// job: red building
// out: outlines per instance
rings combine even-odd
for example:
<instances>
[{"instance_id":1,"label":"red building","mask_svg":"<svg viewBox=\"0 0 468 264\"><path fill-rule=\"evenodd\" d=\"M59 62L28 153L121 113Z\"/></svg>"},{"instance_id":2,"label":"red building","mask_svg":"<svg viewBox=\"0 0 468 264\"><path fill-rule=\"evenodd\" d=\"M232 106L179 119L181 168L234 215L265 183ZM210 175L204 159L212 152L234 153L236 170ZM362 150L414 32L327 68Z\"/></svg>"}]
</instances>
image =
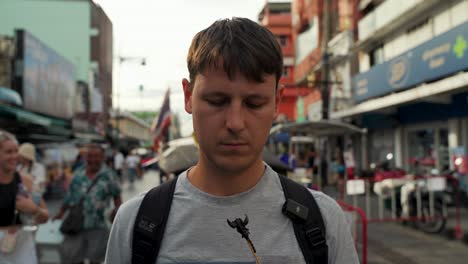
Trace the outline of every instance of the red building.
<instances>
[{"instance_id":1,"label":"red building","mask_svg":"<svg viewBox=\"0 0 468 264\"><path fill-rule=\"evenodd\" d=\"M349 51L356 37L358 14L357 8L359 0L294 0L290 2L267 2L261 11L258 17L259 22L275 34L282 47L284 59L284 74L280 82L285 89L283 100L279 107L279 111L290 121L294 121L301 117L305 117L310 120L322 119L322 92L325 91L329 94L327 112L339 111L347 106L350 98L350 79L351 73L356 71ZM322 70L326 62L329 70ZM299 97L302 107L297 107ZM297 113L297 109L302 109L303 113ZM324 11L328 7L328 12ZM326 60L324 54L327 53Z\"/></svg>"},{"instance_id":2,"label":"red building","mask_svg":"<svg viewBox=\"0 0 468 264\"><path fill-rule=\"evenodd\" d=\"M291 2L267 2L261 11L258 17L259 22L277 36L279 42L282 48L284 60L283 62L284 66L283 76L280 80L280 84L285 88L283 99L279 106L280 117L281 116L289 121L295 121L297 116L296 109L296 104L298 97L307 95L311 91L305 86L297 86L295 79L295 45L293 34L291 10Z\"/></svg>"},{"instance_id":3,"label":"red building","mask_svg":"<svg viewBox=\"0 0 468 264\"><path fill-rule=\"evenodd\" d=\"M291 5L292 21L292 34L296 49L295 85L309 87L312 91L303 100L305 111L309 120L318 120L323 118L324 111L330 113L347 107L350 99L350 77L355 68L350 50L356 35L358 15L357 7L359 0L293 0ZM322 109L326 98L327 104L326 111Z\"/></svg>"}]
</instances>

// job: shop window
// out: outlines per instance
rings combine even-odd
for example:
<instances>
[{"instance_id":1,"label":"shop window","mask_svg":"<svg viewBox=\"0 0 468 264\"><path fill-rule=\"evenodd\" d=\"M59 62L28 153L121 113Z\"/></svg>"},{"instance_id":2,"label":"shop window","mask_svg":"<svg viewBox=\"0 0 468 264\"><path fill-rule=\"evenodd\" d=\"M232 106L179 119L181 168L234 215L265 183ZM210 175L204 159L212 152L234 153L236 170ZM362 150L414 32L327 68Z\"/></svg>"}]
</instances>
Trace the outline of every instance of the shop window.
<instances>
[{"instance_id":1,"label":"shop window","mask_svg":"<svg viewBox=\"0 0 468 264\"><path fill-rule=\"evenodd\" d=\"M430 170L435 168L436 165L434 148L435 140L435 129L426 129L424 130L420 130L409 132L408 136L409 150L409 160L408 160L411 173L417 175L425 175L430 172Z\"/></svg>"},{"instance_id":2,"label":"shop window","mask_svg":"<svg viewBox=\"0 0 468 264\"><path fill-rule=\"evenodd\" d=\"M384 56L384 52L383 45L379 45L378 47L374 49L369 52L370 64L372 66L380 64L384 62L385 61Z\"/></svg>"},{"instance_id":3,"label":"shop window","mask_svg":"<svg viewBox=\"0 0 468 264\"><path fill-rule=\"evenodd\" d=\"M378 130L380 131L375 131L370 134L370 151L369 160L372 167L377 166L381 166L386 163L391 167L393 166L394 146L394 130Z\"/></svg>"},{"instance_id":4,"label":"shop window","mask_svg":"<svg viewBox=\"0 0 468 264\"><path fill-rule=\"evenodd\" d=\"M281 35L277 37L278 39L279 44L280 42L281 47L285 47L289 45L288 37L285 35Z\"/></svg>"},{"instance_id":5,"label":"shop window","mask_svg":"<svg viewBox=\"0 0 468 264\"><path fill-rule=\"evenodd\" d=\"M408 160L410 172L416 175L423 175L436 174L449 169L448 133L448 129L439 129L430 128L422 130L410 131L408 135L409 153L409 160Z\"/></svg>"},{"instance_id":6,"label":"shop window","mask_svg":"<svg viewBox=\"0 0 468 264\"><path fill-rule=\"evenodd\" d=\"M439 135L438 154L438 167L440 168L441 172L445 172L449 170L450 168L449 144L448 139L448 134L449 134L447 129L440 129L439 131Z\"/></svg>"}]
</instances>

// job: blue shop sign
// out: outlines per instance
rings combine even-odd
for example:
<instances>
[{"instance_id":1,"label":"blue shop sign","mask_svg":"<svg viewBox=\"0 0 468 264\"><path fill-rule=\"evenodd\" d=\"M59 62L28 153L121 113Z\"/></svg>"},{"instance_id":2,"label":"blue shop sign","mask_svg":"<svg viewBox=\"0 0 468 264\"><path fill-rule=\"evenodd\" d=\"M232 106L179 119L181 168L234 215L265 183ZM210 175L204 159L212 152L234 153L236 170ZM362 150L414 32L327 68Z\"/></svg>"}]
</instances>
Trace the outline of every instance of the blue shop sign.
<instances>
[{"instance_id":1,"label":"blue shop sign","mask_svg":"<svg viewBox=\"0 0 468 264\"><path fill-rule=\"evenodd\" d=\"M438 36L416 47L387 62L375 66L365 73L359 74L353 77L353 86L354 98L357 103L367 99L384 95L389 93L406 89L417 84L437 79L450 74L468 69L468 21L445 33Z\"/></svg>"}]
</instances>

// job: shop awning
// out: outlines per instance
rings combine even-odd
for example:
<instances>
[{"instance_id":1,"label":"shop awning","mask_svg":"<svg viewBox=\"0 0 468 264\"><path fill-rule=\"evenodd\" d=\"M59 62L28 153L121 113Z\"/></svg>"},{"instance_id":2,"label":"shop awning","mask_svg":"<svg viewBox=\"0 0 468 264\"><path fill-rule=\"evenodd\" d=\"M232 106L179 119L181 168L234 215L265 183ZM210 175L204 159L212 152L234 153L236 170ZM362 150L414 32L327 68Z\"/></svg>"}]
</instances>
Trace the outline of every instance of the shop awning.
<instances>
[{"instance_id":1,"label":"shop awning","mask_svg":"<svg viewBox=\"0 0 468 264\"><path fill-rule=\"evenodd\" d=\"M79 139L86 141L93 142L99 141L103 141L106 139L102 136L97 134L90 133L74 132L73 135L74 138Z\"/></svg>"},{"instance_id":2,"label":"shop awning","mask_svg":"<svg viewBox=\"0 0 468 264\"><path fill-rule=\"evenodd\" d=\"M270 131L270 136L280 132L299 133L306 134L312 136L320 137L325 136L335 136L349 134L354 134L358 133L362 134L366 133L367 130L358 127L350 124L338 121L328 120L324 120L320 121L311 121L299 122L283 124L279 124L272 127Z\"/></svg>"},{"instance_id":3,"label":"shop awning","mask_svg":"<svg viewBox=\"0 0 468 264\"><path fill-rule=\"evenodd\" d=\"M22 101L21 97L18 93L17 91L4 87L0 87L0 100L1 102L5 102L9 104L19 105L20 106L22 105Z\"/></svg>"},{"instance_id":4,"label":"shop awning","mask_svg":"<svg viewBox=\"0 0 468 264\"><path fill-rule=\"evenodd\" d=\"M460 73L429 84L422 84L414 88L375 99L368 100L353 107L341 111L330 113L330 118L335 119L343 118L374 111L383 110L405 104L421 100L433 98L435 101L440 100L440 96L444 94L451 94L462 91L462 88L468 88L468 73Z\"/></svg>"},{"instance_id":5,"label":"shop awning","mask_svg":"<svg viewBox=\"0 0 468 264\"><path fill-rule=\"evenodd\" d=\"M46 127L50 127L51 126L65 128L69 130L71 124L68 120L64 120L59 118L50 117L38 114L21 108L8 105L0 103L0 116L4 116L6 117L13 118L20 122L30 123Z\"/></svg>"},{"instance_id":6,"label":"shop awning","mask_svg":"<svg viewBox=\"0 0 468 264\"><path fill-rule=\"evenodd\" d=\"M71 131L71 123L67 120L56 118L46 116L29 111L22 108L0 103L0 121L5 126L22 141L43 142L56 142L69 140L72 134Z\"/></svg>"},{"instance_id":7,"label":"shop awning","mask_svg":"<svg viewBox=\"0 0 468 264\"><path fill-rule=\"evenodd\" d=\"M48 125L49 127L52 123L52 119L45 117L42 116L29 111L23 110L23 109L7 105L1 104L0 105L0 115L3 116L7 116L7 117L16 119L18 121L22 122L31 123L47 127Z\"/></svg>"}]
</instances>

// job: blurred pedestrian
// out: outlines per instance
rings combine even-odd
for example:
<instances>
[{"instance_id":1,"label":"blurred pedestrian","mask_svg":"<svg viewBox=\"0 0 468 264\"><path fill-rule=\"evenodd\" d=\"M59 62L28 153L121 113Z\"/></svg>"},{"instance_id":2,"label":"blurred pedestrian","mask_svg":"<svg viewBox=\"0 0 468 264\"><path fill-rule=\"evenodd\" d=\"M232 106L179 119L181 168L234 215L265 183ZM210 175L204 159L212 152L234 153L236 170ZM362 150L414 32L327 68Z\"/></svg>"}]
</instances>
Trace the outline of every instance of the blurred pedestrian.
<instances>
[{"instance_id":1,"label":"blurred pedestrian","mask_svg":"<svg viewBox=\"0 0 468 264\"><path fill-rule=\"evenodd\" d=\"M105 263L114 264L131 263L259 263L289 263L324 263L353 264L359 262L350 230L340 206L331 198L320 192L310 190L278 174L262 160L262 152L273 122L276 117L282 93L279 83L283 70L283 59L277 38L269 31L257 23L245 18L221 19L195 35L189 50L187 59L189 79L182 79L185 110L192 115L193 127L198 144L199 157L197 163L170 182L125 203L120 210L112 227ZM297 194L303 194L297 203L288 198ZM158 211L150 210L158 203L164 203ZM293 187L298 189L293 193L286 191ZM298 224L302 219L310 225Z\"/></svg>"},{"instance_id":2,"label":"blurred pedestrian","mask_svg":"<svg viewBox=\"0 0 468 264\"><path fill-rule=\"evenodd\" d=\"M89 144L85 146L85 164L83 168L75 172L62 206L59 212L53 219L62 219L66 211L74 205L78 204L83 197L83 206L84 220L81 233L73 235L65 234L65 239L62 246L62 251L63 263L79 263L87 259L94 263L102 262L104 258L106 247L106 241L109 232L105 217L105 211L109 205L110 199L113 199L114 205L110 220L112 221L121 203L121 190L113 171L104 164L105 156L103 148L97 144ZM88 189L95 180L95 182L91 189Z\"/></svg>"},{"instance_id":3,"label":"blurred pedestrian","mask_svg":"<svg viewBox=\"0 0 468 264\"><path fill-rule=\"evenodd\" d=\"M346 169L343 156L341 149L337 148L335 151L335 156L333 160L332 159L331 167L333 174L337 189L340 195L340 199L343 199L344 195L345 179L345 171Z\"/></svg>"},{"instance_id":4,"label":"blurred pedestrian","mask_svg":"<svg viewBox=\"0 0 468 264\"><path fill-rule=\"evenodd\" d=\"M114 149L114 153L113 162L114 169L118 178L121 183L122 181L122 170L124 163L124 157L122 153L122 152L119 151L119 149Z\"/></svg>"},{"instance_id":5,"label":"blurred pedestrian","mask_svg":"<svg viewBox=\"0 0 468 264\"><path fill-rule=\"evenodd\" d=\"M43 164L36 160L36 149L34 145L30 143L23 143L19 146L18 155L19 153L18 172L23 176L31 176L33 181L33 191L38 194L43 195L45 191L47 182L46 177L46 170Z\"/></svg>"},{"instance_id":6,"label":"blurred pedestrian","mask_svg":"<svg viewBox=\"0 0 468 264\"><path fill-rule=\"evenodd\" d=\"M34 239L34 232L25 230L25 225L35 225L45 223L49 217L45 202L41 197L36 200L32 197L33 182L32 178L28 176L22 176L15 170L18 162L18 143L15 136L3 130L0 130L0 246L0 263L30 263L34 264L38 263Z\"/></svg>"},{"instance_id":7,"label":"blurred pedestrian","mask_svg":"<svg viewBox=\"0 0 468 264\"><path fill-rule=\"evenodd\" d=\"M133 186L135 180L137 176L141 174L140 162L141 163L140 157L137 155L135 150L132 150L125 160L125 166L127 173L128 179L130 183L130 186Z\"/></svg>"}]
</instances>

